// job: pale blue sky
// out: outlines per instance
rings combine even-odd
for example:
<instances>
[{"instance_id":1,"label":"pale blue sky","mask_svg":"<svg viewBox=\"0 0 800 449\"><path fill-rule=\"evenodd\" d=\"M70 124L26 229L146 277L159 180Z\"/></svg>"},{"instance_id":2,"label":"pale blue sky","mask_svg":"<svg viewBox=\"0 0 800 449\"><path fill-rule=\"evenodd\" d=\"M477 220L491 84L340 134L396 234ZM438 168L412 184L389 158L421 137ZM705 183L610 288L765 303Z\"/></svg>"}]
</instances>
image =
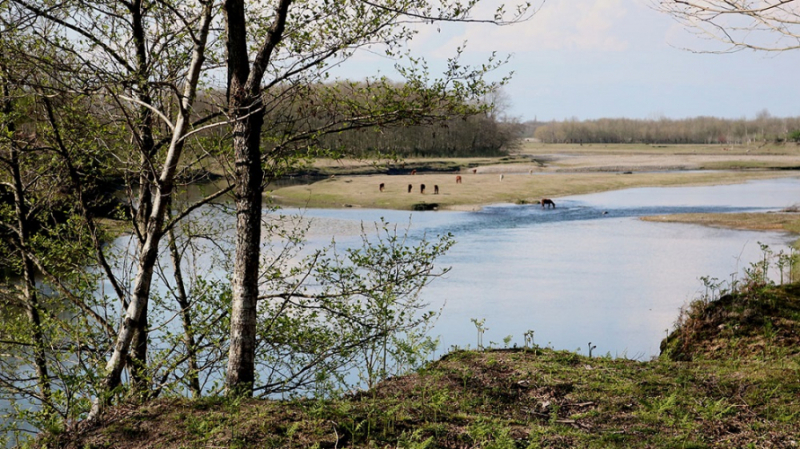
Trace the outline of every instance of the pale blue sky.
<instances>
[{"instance_id":1,"label":"pale blue sky","mask_svg":"<svg viewBox=\"0 0 800 449\"><path fill-rule=\"evenodd\" d=\"M514 71L514 77L505 90L511 101L510 115L525 120L560 120L572 117L583 119L607 117L651 118L656 117L683 118L703 115L729 118L752 117L765 108L774 116L800 116L800 51L767 54L747 50L731 54L698 54L682 49L687 48L698 50L716 48L688 33L669 16L652 10L650 0L548 0L537 14L527 22L506 27L474 24L453 24L442 26L425 27L410 45L415 54L425 56L432 69L441 68L446 57L453 55L456 47L467 40L467 61L478 62L485 60L492 50L513 56L503 71ZM392 77L391 62L373 54L359 54L336 73L357 79L377 71Z\"/></svg>"}]
</instances>

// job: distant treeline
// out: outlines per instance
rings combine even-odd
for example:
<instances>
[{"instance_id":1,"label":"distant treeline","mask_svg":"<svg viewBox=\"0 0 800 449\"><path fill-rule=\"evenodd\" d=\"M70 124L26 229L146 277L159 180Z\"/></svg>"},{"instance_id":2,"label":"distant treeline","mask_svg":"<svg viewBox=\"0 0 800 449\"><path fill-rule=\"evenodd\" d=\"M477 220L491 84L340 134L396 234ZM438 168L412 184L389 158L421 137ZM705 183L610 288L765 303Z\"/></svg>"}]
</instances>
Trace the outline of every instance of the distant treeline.
<instances>
[{"instance_id":1,"label":"distant treeline","mask_svg":"<svg viewBox=\"0 0 800 449\"><path fill-rule=\"evenodd\" d=\"M360 157L391 154L404 157L420 157L424 156L451 157L496 156L507 155L507 150L520 140L521 124L512 122L501 122L487 113L473 116L454 118L440 123L394 127L377 127L346 131L338 134L328 135L319 139L320 145L331 149L339 149L349 155Z\"/></svg>"},{"instance_id":2,"label":"distant treeline","mask_svg":"<svg viewBox=\"0 0 800 449\"><path fill-rule=\"evenodd\" d=\"M467 99L455 94L443 94L428 87L382 80L368 81L340 81L302 85L277 86L264 96L265 113L264 142L276 142L288 135L303 135L306 139L297 143L299 150L303 145L332 150L344 156L365 157L395 155L402 157L434 156L445 157L493 156L506 154L507 148L521 138L521 124L503 118L504 105L498 105L494 98ZM294 141L283 141L282 146L294 145ZM378 116L381 120L364 119Z\"/></svg>"},{"instance_id":3,"label":"distant treeline","mask_svg":"<svg viewBox=\"0 0 800 449\"><path fill-rule=\"evenodd\" d=\"M800 117L786 118L776 118L762 112L756 119L725 119L713 117L700 117L684 119L663 119L649 120L617 118L578 121L574 119L557 122L528 122L524 124L525 134L547 143L612 143L683 144L742 144L754 142L780 142L798 139L800 127Z\"/></svg>"}]
</instances>

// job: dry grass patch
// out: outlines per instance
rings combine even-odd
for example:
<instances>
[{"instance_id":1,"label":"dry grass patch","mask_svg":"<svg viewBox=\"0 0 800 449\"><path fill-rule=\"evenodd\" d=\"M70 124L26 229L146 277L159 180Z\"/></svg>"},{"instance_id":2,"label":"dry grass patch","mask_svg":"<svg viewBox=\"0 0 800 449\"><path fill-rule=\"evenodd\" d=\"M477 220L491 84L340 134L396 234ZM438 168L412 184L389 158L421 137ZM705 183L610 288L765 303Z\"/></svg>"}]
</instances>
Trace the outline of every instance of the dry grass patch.
<instances>
[{"instance_id":1,"label":"dry grass patch","mask_svg":"<svg viewBox=\"0 0 800 449\"><path fill-rule=\"evenodd\" d=\"M416 204L435 204L441 209L500 203L537 202L544 197L549 198L637 187L700 185L738 183L746 180L796 176L796 172L759 171L755 172L687 172L619 174L613 173L574 173L552 174L504 173L502 182L498 173L485 174L479 169L479 174L461 174L464 183L456 184L456 174L384 175L345 177L334 177L308 185L281 188L272 192L276 201L285 205L315 207L353 207L412 210ZM420 194L420 184L426 184L426 194ZM439 186L440 195L433 195L435 185ZM380 193L379 186L383 182L386 191ZM408 184L412 184L412 193L407 192Z\"/></svg>"},{"instance_id":2,"label":"dry grass patch","mask_svg":"<svg viewBox=\"0 0 800 449\"><path fill-rule=\"evenodd\" d=\"M796 232L800 231L800 213L791 213L771 212L769 213L693 213L649 216L640 218L645 221L695 224L733 229L767 231L779 231Z\"/></svg>"}]
</instances>

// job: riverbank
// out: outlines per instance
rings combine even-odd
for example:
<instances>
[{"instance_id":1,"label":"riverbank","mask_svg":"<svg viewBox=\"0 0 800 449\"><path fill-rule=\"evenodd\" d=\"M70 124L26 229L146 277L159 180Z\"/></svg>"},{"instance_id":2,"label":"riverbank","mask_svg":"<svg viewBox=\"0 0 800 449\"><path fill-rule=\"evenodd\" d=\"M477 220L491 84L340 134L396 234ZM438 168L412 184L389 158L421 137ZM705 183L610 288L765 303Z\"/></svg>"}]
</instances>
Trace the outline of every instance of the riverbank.
<instances>
[{"instance_id":1,"label":"riverbank","mask_svg":"<svg viewBox=\"0 0 800 449\"><path fill-rule=\"evenodd\" d=\"M333 400L266 401L211 398L195 401L184 399L163 399L140 406L120 406L110 411L99 427L49 436L50 447L75 448L192 448L209 447L430 448L641 447L665 448L684 447L755 447L792 448L800 445L800 404L797 400L800 384L800 285L773 287L752 285L739 294L697 304L682 317L679 327L664 344L665 354L649 362L586 356L539 347L499 349L478 352L456 351L415 373L386 380L373 389Z\"/></svg>"},{"instance_id":2,"label":"riverbank","mask_svg":"<svg viewBox=\"0 0 800 449\"><path fill-rule=\"evenodd\" d=\"M647 216L640 218L645 221L667 223L679 223L694 224L731 229L765 231L780 231L795 234L800 234L800 214L796 210L760 213L701 213L679 214ZM794 244L798 246L799 241Z\"/></svg>"},{"instance_id":3,"label":"riverbank","mask_svg":"<svg viewBox=\"0 0 800 449\"><path fill-rule=\"evenodd\" d=\"M800 176L800 146L792 144L767 146L677 145L550 145L527 142L506 158L412 159L403 162L347 161L317 161L314 165L317 174L327 174L328 178L306 185L297 185L273 189L267 194L281 205L327 208L356 207L406 210L429 209L473 210L487 204L506 203L537 203L543 198L551 198L629 188L727 184L759 179Z\"/></svg>"},{"instance_id":4,"label":"riverbank","mask_svg":"<svg viewBox=\"0 0 800 449\"><path fill-rule=\"evenodd\" d=\"M556 199L560 197L639 187L695 186L700 185L731 184L752 180L800 176L800 171L784 171L760 170L756 171L689 171L656 173L648 172L626 174L599 172L540 174L524 172L446 174L384 175L333 177L307 185L299 185L281 188L271 191L270 196L280 205L320 208L334 208L351 207L408 210L427 209L473 210L485 205L501 203L518 203L523 204L538 203L543 197ZM457 176L461 176L461 182L457 183ZM381 183L385 189L380 190Z\"/></svg>"}]
</instances>

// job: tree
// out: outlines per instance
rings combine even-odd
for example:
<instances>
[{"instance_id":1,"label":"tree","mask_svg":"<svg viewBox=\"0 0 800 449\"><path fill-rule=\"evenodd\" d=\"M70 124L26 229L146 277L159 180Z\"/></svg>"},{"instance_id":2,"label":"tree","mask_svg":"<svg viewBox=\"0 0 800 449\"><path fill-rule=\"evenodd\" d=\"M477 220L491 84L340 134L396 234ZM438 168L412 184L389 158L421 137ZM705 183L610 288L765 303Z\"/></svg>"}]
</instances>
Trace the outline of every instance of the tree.
<instances>
[{"instance_id":1,"label":"tree","mask_svg":"<svg viewBox=\"0 0 800 449\"><path fill-rule=\"evenodd\" d=\"M0 389L42 401L50 394L70 408L53 407L64 421L83 418L89 399L94 399L90 419L129 385L140 399L185 388L197 395L206 392L203 382L222 370L223 348L231 347L227 384L233 393L253 394L256 365L273 369L257 387L261 395L309 387L318 374L334 375L360 352L373 361L368 379L378 379L394 363L409 364L410 354L391 347L419 337L415 327L426 318L412 318L417 289L438 274L431 263L451 244L443 239L428 249L425 239L411 249L388 234L369 256L326 257L322 252L298 269L280 262L288 250L259 243L273 235L261 216L263 187L305 157L315 155L322 137L369 127L412 126L489 111L474 101L499 85L484 80L484 75L504 62L494 59L476 70L453 58L442 78L431 80L424 63L403 54L402 84L378 76L357 82L326 83L327 70L361 47L375 45L396 57L418 23L433 20L469 20L476 3L448 3L441 10L424 2L306 2L283 0L275 11L234 0L222 4L228 26L224 35L214 23L220 5L210 0L193 2L147 1L93 2L70 0L51 5L23 0L0 1L0 60L17 64L4 72L0 181L23 188L2 187L0 235L20 274L32 288L27 293L13 282L1 294L41 316L25 315L25 326L13 330L26 339L0 342L26 354L29 365L0 361ZM232 284L182 271L193 236L191 214L230 189L223 187L194 202L182 202L175 194L182 179L194 179L195 162L212 154L230 168L236 186L237 252ZM132 230L133 269L122 273L109 256L106 238L97 222L97 178L103 173L124 181ZM227 44L228 96L211 90L197 95L203 81L214 82L223 44ZM18 232L32 226L15 222L40 214L60 215L36 235ZM174 279L174 303L151 289L155 277ZM336 279L325 291L306 290L303 279ZM409 267L406 275L381 279L380 262L395 268ZM173 272L160 271L158 253L167 247ZM184 325L182 336L162 332L173 317ZM229 134L216 150L201 146L205 139ZM23 273L26 259L42 277L42 284ZM330 322L338 322L345 335L332 339ZM19 369L42 368L32 376L17 376ZM214 103L221 98L228 115L218 112ZM283 240L295 244L300 238L283 234ZM71 350L77 363L64 367ZM501 11L488 22L503 24ZM523 6L510 21L526 17ZM123 369L128 369L130 385L123 384ZM65 203L64 212L52 206L55 200ZM383 257L380 248L387 248L392 257ZM4 330L22 321L7 321ZM268 261L264 252L279 253ZM252 63L247 49L256 49ZM222 157L231 148L231 161Z\"/></svg>"},{"instance_id":2,"label":"tree","mask_svg":"<svg viewBox=\"0 0 800 449\"><path fill-rule=\"evenodd\" d=\"M84 95L94 100L94 107L86 110L91 116L113 115L106 126L127 128L131 145L126 148L119 136L102 131L95 135L118 161L139 160L128 174L131 210L138 247L138 270L129 290L122 285L107 264L102 264L119 302L126 311L107 365L100 397L105 397L120 384L123 367L129 366L134 384L144 391L150 386L146 377L148 329L147 312L151 284L161 240L177 221L202 204L224 193L225 188L178 213L167 222L167 211L179 173L188 164L179 165L195 118L201 125L207 118L197 119L194 104L201 75L207 66L207 44L216 7L213 1L167 3L135 1L110 3L74 1L62 2L51 8L44 8L41 4L20 0L3 3L4 26L43 50L43 55L30 55L20 50L17 56L31 62L30 69L48 74L48 85L39 88L39 97Z\"/></svg>"},{"instance_id":3,"label":"tree","mask_svg":"<svg viewBox=\"0 0 800 449\"><path fill-rule=\"evenodd\" d=\"M688 29L702 38L719 42L725 46L719 52L731 52L746 49L775 52L800 49L800 3L796 0L659 0L656 8L671 15Z\"/></svg>"},{"instance_id":4,"label":"tree","mask_svg":"<svg viewBox=\"0 0 800 449\"><path fill-rule=\"evenodd\" d=\"M10 193L12 201L0 200L0 246L6 254L3 264L7 270L0 284L0 352L7 354L0 363L0 388L3 398L25 401L37 408L28 411L24 405L17 410L24 420L39 427L76 419L80 414L82 399L97 371L83 368L98 363L96 348L107 348L114 331L102 310L101 302L86 286L97 284L100 264L107 263L102 249L103 235L92 215L108 206L102 195L89 195L102 184L101 154L93 144L91 137L98 126L86 112L87 103L79 96L41 95L53 81L44 73L34 70L25 59L16 57L15 45L26 49L31 41L17 34L15 41L0 39L1 96L0 130L0 190ZM8 420L2 427L13 424L15 420ZM16 34L14 29L2 37Z\"/></svg>"},{"instance_id":5,"label":"tree","mask_svg":"<svg viewBox=\"0 0 800 449\"><path fill-rule=\"evenodd\" d=\"M396 55L403 44L416 33L413 26L426 22L447 21L478 21L498 24L511 23L527 17L530 4L519 6L506 21L502 5L490 19L472 19L471 15L478 2L474 0L464 3L458 1L435 3L424 0L386 0L378 1L354 0L339 2L310 2L295 0L276 0L272 9L240 0L225 0L223 7L226 23L228 86L228 113L233 123L233 141L237 239L232 286L231 336L226 383L230 394L249 396L253 392L257 338L257 318L263 185L274 173L264 172L263 166L279 166L285 158L295 154L299 142L312 140L314 136L359 127L408 122L412 123L437 115L452 113L467 104L467 98L479 98L496 87L484 81L483 74L497 66L493 62L476 69L462 66L457 58L452 59L442 79L431 82L423 64L411 58L412 64L401 71L406 80L403 87L392 89L386 79L374 79L366 83L361 92L372 93L376 83L385 94L370 97L373 101L365 104L350 101L334 89L328 91L327 100L306 111L297 111L303 115L316 114L319 107L330 119L319 126L295 130L291 125L300 119L292 117L289 125L271 129L262 147L265 109L280 107L281 102L267 103L270 99L285 99L304 92L303 88L324 78L330 65L347 59L359 47L382 46L389 57ZM256 48L251 59L250 48Z\"/></svg>"}]
</instances>

